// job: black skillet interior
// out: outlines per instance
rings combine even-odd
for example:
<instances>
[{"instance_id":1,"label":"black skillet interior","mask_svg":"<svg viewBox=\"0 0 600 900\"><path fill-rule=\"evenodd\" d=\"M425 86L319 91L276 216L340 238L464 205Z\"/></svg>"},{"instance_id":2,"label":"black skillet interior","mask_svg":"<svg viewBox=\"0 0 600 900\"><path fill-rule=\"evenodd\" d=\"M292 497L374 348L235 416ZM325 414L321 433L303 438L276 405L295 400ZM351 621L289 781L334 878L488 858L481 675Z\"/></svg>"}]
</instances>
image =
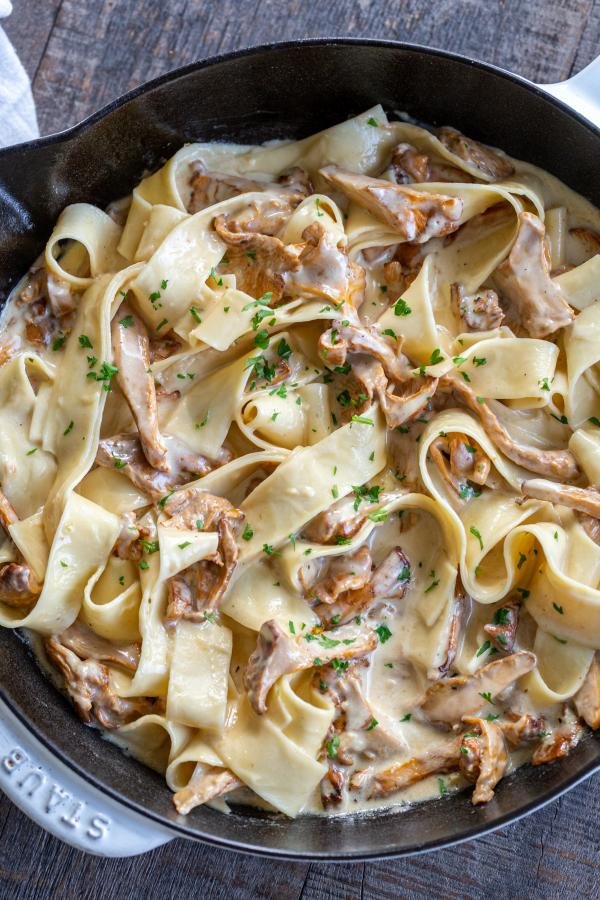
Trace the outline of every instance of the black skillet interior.
<instances>
[{"instance_id":1,"label":"black skillet interior","mask_svg":"<svg viewBox=\"0 0 600 900\"><path fill-rule=\"evenodd\" d=\"M60 211L67 203L86 201L101 205L130 191L146 169L155 168L184 142L199 139L254 143L277 137L302 137L381 102L389 113L400 112L435 125L448 124L547 169L600 206L600 183L596 177L600 138L597 130L526 82L492 68L438 51L377 41L325 40L294 44L282 44L233 54L183 69L139 89L69 132L0 152L0 302L42 248ZM169 792L159 776L127 757L77 721L71 709L39 671L14 634L0 631L0 693L33 731L73 768L118 799L191 837L264 854L327 859L360 858L420 852L475 836L530 812L590 774L600 766L600 738L589 737L571 756L548 767L524 768L501 783L494 800L483 808L473 808L466 796L456 796L394 814L327 819L302 818L292 821L241 810L229 816L201 807L184 820L174 814Z\"/></svg>"}]
</instances>

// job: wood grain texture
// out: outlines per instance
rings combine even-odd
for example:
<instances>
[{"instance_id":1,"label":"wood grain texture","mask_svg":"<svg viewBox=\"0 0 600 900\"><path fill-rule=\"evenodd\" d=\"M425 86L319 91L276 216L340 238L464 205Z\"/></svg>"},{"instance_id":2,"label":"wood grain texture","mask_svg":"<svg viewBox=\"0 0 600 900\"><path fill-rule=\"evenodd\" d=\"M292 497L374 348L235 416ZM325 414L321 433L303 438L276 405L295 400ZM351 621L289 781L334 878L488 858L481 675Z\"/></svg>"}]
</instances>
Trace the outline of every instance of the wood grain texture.
<instances>
[{"instance_id":1,"label":"wood grain texture","mask_svg":"<svg viewBox=\"0 0 600 900\"><path fill-rule=\"evenodd\" d=\"M15 0L15 12L5 26L33 79L42 133L67 127L141 82L196 59L260 42L316 36L351 35L406 40L464 53L513 70L534 80L550 82L565 78L588 63L600 49L600 0L347 0L311 3L298 0L115 0ZM597 823L600 819L600 776L595 777L538 813L496 833L432 855L379 863L332 866L265 861L178 840L146 856L124 860L101 860L70 849L36 827L0 794L0 899L33 900L40 898L161 898L311 900L369 898L562 898L600 897Z\"/></svg>"}]
</instances>

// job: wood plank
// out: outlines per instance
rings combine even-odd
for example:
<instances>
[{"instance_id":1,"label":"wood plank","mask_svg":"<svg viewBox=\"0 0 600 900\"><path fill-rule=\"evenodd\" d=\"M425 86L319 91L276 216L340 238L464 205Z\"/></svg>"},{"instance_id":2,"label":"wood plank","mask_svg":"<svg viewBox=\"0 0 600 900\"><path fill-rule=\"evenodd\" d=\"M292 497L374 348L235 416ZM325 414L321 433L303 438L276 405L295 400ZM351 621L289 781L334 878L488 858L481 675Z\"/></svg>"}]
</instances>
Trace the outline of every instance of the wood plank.
<instances>
[{"instance_id":1,"label":"wood plank","mask_svg":"<svg viewBox=\"0 0 600 900\"><path fill-rule=\"evenodd\" d=\"M62 0L44 0L40 3L22 3L17 1L13 14L7 19L2 21L2 26L13 44L26 71L30 78L34 78L46 49L47 43L56 20Z\"/></svg>"},{"instance_id":2,"label":"wood plank","mask_svg":"<svg viewBox=\"0 0 600 900\"><path fill-rule=\"evenodd\" d=\"M583 26L595 4L592 0L554 0L537 5L525 0L511 0L510 4L480 0L446 0L436 3L413 0L348 3L344 0L332 0L324 5L258 0L244 5L243 15L237 0L197 4L181 0L170 0L168 5L152 0L121 0L117 13L113 0L63 0L46 52L34 82L42 132L61 130L142 82L195 59L265 41L325 35L363 35L424 43L473 56L516 71L534 80L549 81L566 77L571 69Z\"/></svg>"},{"instance_id":3,"label":"wood plank","mask_svg":"<svg viewBox=\"0 0 600 900\"><path fill-rule=\"evenodd\" d=\"M18 0L6 28L32 77L42 131L63 129L143 81L198 58L265 41L327 35L382 37L433 45L486 60L539 81L557 81L591 61L600 45L600 0L510 0L331 0L326 4L310 4L294 0L247 0L243 6L234 0L206 0L202 4L179 0L81 0ZM600 812L600 779L599 775L536 814L484 838L425 857L366 864L331 866L258 860L178 840L141 858L104 861L72 850L38 828L0 795L0 897L28 900L41 897L112 898L173 898L193 896L239 900L258 898L318 900L325 898L499 897L560 898L598 896L597 824Z\"/></svg>"}]
</instances>

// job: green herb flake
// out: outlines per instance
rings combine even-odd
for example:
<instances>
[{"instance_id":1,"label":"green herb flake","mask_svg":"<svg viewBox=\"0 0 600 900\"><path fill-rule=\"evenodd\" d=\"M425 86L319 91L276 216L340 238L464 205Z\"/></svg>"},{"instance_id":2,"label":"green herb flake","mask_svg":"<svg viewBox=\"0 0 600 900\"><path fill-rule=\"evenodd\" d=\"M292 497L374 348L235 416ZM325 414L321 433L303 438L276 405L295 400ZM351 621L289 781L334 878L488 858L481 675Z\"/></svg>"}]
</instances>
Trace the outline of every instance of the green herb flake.
<instances>
[{"instance_id":1,"label":"green herb flake","mask_svg":"<svg viewBox=\"0 0 600 900\"><path fill-rule=\"evenodd\" d=\"M246 524L242 533L242 539L246 541L250 541L254 534L253 529L249 523Z\"/></svg>"},{"instance_id":2,"label":"green herb flake","mask_svg":"<svg viewBox=\"0 0 600 900\"><path fill-rule=\"evenodd\" d=\"M412 313L412 309L408 306L406 302L403 298L399 298L394 306L394 314L397 316L407 316Z\"/></svg>"},{"instance_id":3,"label":"green herb flake","mask_svg":"<svg viewBox=\"0 0 600 900\"><path fill-rule=\"evenodd\" d=\"M555 602L552 603L553 607L555 611L562 615L564 615L564 608L560 605Z\"/></svg>"},{"instance_id":4,"label":"green herb flake","mask_svg":"<svg viewBox=\"0 0 600 900\"><path fill-rule=\"evenodd\" d=\"M377 626L374 630L378 635L381 643L384 644L392 637L392 633L388 626L384 623Z\"/></svg>"},{"instance_id":5,"label":"green herb flake","mask_svg":"<svg viewBox=\"0 0 600 900\"><path fill-rule=\"evenodd\" d=\"M374 717L372 717L370 722L366 729L368 731L370 731L377 727L378 723L379 724L378 720Z\"/></svg>"},{"instance_id":6,"label":"green herb flake","mask_svg":"<svg viewBox=\"0 0 600 900\"><path fill-rule=\"evenodd\" d=\"M491 642L488 640L481 645L476 654L477 657L481 656L491 648Z\"/></svg>"},{"instance_id":7,"label":"green herb flake","mask_svg":"<svg viewBox=\"0 0 600 900\"><path fill-rule=\"evenodd\" d=\"M53 340L51 347L52 351L57 351L63 348L66 341L66 336L61 334Z\"/></svg>"},{"instance_id":8,"label":"green herb flake","mask_svg":"<svg viewBox=\"0 0 600 900\"><path fill-rule=\"evenodd\" d=\"M477 528L473 524L469 530L472 535L478 540L481 549L483 552L484 546L481 534Z\"/></svg>"},{"instance_id":9,"label":"green herb flake","mask_svg":"<svg viewBox=\"0 0 600 900\"><path fill-rule=\"evenodd\" d=\"M72 419L63 433L63 436L66 436L70 434L73 429L74 425L74 421Z\"/></svg>"},{"instance_id":10,"label":"green herb flake","mask_svg":"<svg viewBox=\"0 0 600 900\"><path fill-rule=\"evenodd\" d=\"M326 749L328 758L332 759L336 758L340 742L340 737L336 735L326 742Z\"/></svg>"}]
</instances>

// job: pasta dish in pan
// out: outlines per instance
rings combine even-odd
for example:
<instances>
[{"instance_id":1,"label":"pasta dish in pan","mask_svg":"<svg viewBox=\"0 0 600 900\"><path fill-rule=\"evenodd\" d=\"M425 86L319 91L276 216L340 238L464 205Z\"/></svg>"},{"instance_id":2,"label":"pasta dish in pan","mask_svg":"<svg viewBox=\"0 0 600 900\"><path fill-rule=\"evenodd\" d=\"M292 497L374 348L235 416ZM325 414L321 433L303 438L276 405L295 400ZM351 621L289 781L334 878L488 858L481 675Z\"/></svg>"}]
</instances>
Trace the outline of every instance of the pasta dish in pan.
<instances>
[{"instance_id":1,"label":"pasta dish in pan","mask_svg":"<svg viewBox=\"0 0 600 900\"><path fill-rule=\"evenodd\" d=\"M474 804L489 801L499 780L521 762L548 763L570 752L600 713L600 372L600 213L551 175L444 127L435 131L388 119L380 106L304 140L256 146L189 144L107 211L79 202L64 209L39 260L14 291L4 312L0 342L0 519L0 624L23 630L44 667L57 678L82 718L165 776L182 815L202 803L247 802L294 816L306 812L340 814L426 799L471 785Z\"/></svg>"}]
</instances>

